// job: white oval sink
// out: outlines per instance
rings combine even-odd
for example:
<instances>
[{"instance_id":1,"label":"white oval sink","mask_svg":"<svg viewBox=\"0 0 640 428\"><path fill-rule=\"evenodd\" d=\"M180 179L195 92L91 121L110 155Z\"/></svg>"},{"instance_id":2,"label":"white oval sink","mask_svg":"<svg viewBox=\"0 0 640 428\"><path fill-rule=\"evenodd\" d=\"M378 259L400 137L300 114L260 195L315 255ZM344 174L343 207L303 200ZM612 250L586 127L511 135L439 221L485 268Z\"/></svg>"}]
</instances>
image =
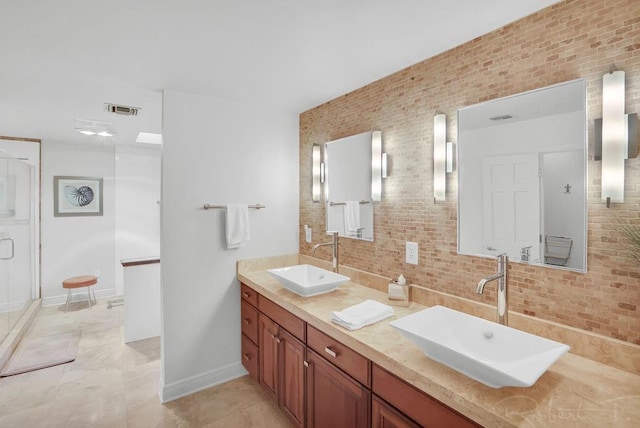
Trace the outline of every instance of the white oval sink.
<instances>
[{"instance_id":1,"label":"white oval sink","mask_svg":"<svg viewBox=\"0 0 640 428\"><path fill-rule=\"evenodd\" d=\"M391 322L389 325L414 342L428 357L445 365L489 387L498 388L506 386L528 387L533 385L538 379L553 363L571 348L566 345L441 306L435 306Z\"/></svg>"},{"instance_id":2,"label":"white oval sink","mask_svg":"<svg viewBox=\"0 0 640 428\"><path fill-rule=\"evenodd\" d=\"M351 279L346 276L314 266L305 264L282 268L270 269L267 271L272 275L287 289L301 296L306 297L314 296L332 291L344 283Z\"/></svg>"}]
</instances>

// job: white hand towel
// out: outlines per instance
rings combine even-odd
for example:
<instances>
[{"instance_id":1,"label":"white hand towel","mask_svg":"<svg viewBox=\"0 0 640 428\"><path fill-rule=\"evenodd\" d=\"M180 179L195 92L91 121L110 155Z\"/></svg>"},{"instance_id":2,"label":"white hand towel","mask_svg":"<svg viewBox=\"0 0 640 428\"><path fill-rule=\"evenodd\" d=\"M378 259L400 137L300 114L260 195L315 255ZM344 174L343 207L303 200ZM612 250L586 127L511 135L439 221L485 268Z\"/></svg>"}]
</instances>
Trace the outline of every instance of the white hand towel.
<instances>
[{"instance_id":1,"label":"white hand towel","mask_svg":"<svg viewBox=\"0 0 640 428\"><path fill-rule=\"evenodd\" d=\"M392 307L373 300L367 300L363 302L347 308L341 311L334 311L332 315L332 322L336 323L350 330L356 330L368 325L372 324L394 315L394 311Z\"/></svg>"},{"instance_id":2,"label":"white hand towel","mask_svg":"<svg viewBox=\"0 0 640 428\"><path fill-rule=\"evenodd\" d=\"M348 236L356 236L359 228L360 228L360 205L359 201L346 201L344 209L344 217L345 231Z\"/></svg>"},{"instance_id":3,"label":"white hand towel","mask_svg":"<svg viewBox=\"0 0 640 428\"><path fill-rule=\"evenodd\" d=\"M248 204L231 204L226 206L226 241L228 249L243 247L249 240L249 229Z\"/></svg>"}]
</instances>

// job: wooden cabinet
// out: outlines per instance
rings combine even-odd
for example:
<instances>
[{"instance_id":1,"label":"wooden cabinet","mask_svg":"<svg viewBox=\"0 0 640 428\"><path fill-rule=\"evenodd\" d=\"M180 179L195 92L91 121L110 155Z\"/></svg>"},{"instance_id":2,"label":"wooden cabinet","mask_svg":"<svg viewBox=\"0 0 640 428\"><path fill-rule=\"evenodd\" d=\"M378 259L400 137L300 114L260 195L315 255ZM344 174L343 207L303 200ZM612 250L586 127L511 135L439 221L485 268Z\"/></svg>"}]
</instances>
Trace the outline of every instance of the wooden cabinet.
<instances>
[{"instance_id":1,"label":"wooden cabinet","mask_svg":"<svg viewBox=\"0 0 640 428\"><path fill-rule=\"evenodd\" d=\"M370 361L343 344L313 327L309 325L307 327L307 345L330 362L364 385L369 387L371 386L370 375Z\"/></svg>"},{"instance_id":2,"label":"wooden cabinet","mask_svg":"<svg viewBox=\"0 0 640 428\"><path fill-rule=\"evenodd\" d=\"M374 395L372 399L372 428L420 428L420 426L378 397Z\"/></svg>"},{"instance_id":3,"label":"wooden cabinet","mask_svg":"<svg viewBox=\"0 0 640 428\"><path fill-rule=\"evenodd\" d=\"M305 345L264 314L258 313L259 361L260 383L264 388L278 403L294 426L303 427L305 418L304 405L304 367Z\"/></svg>"},{"instance_id":4,"label":"wooden cabinet","mask_svg":"<svg viewBox=\"0 0 640 428\"><path fill-rule=\"evenodd\" d=\"M279 405L296 426L304 426L305 417L304 388L305 364L305 345L290 334L284 330L280 330L280 341L278 351L280 376Z\"/></svg>"},{"instance_id":5,"label":"wooden cabinet","mask_svg":"<svg viewBox=\"0 0 640 428\"><path fill-rule=\"evenodd\" d=\"M312 350L307 349L307 383L306 392L307 414L307 428L331 428L338 427L365 428L369 426L371 392L365 387L348 376L336 367L329 363Z\"/></svg>"},{"instance_id":6,"label":"wooden cabinet","mask_svg":"<svg viewBox=\"0 0 640 428\"><path fill-rule=\"evenodd\" d=\"M258 330L258 313L257 306L258 302L257 298L258 294L255 291L243 284L241 290L241 329L242 333L241 340L241 344L242 364L254 380L259 381L259 371Z\"/></svg>"},{"instance_id":7,"label":"wooden cabinet","mask_svg":"<svg viewBox=\"0 0 640 428\"><path fill-rule=\"evenodd\" d=\"M373 363L372 374L373 392L422 426L427 428L448 427L464 428L479 427L477 424L450 408Z\"/></svg>"},{"instance_id":8,"label":"wooden cabinet","mask_svg":"<svg viewBox=\"0 0 640 428\"><path fill-rule=\"evenodd\" d=\"M259 380L259 358L258 347L252 342L244 335L242 335L241 340L242 363L245 368L249 373L249 374L257 383Z\"/></svg>"},{"instance_id":9,"label":"wooden cabinet","mask_svg":"<svg viewBox=\"0 0 640 428\"><path fill-rule=\"evenodd\" d=\"M369 427L378 428L452 427L461 428L480 426L464 416L385 370L340 342L294 315L287 310L243 284L241 289L242 351L242 363L249 373L278 404L295 427L322 428L346 427L351 428Z\"/></svg>"},{"instance_id":10,"label":"wooden cabinet","mask_svg":"<svg viewBox=\"0 0 640 428\"><path fill-rule=\"evenodd\" d=\"M259 374L260 372L259 382L265 389L269 393L275 398L277 397L279 385L279 381L278 376L279 372L278 367L278 341L280 341L278 336L279 328L274 322L263 314L259 314Z\"/></svg>"},{"instance_id":11,"label":"wooden cabinet","mask_svg":"<svg viewBox=\"0 0 640 428\"><path fill-rule=\"evenodd\" d=\"M256 308L255 308L245 301L241 301L241 330L244 335L251 340L254 344L258 344L258 312Z\"/></svg>"}]
</instances>

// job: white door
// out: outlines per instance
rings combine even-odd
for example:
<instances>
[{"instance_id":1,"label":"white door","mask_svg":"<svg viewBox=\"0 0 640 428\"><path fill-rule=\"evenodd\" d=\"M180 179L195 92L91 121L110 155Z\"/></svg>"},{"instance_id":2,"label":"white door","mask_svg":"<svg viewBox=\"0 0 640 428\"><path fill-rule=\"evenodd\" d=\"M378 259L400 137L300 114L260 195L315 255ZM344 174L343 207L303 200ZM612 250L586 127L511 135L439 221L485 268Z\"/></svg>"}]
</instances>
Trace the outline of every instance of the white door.
<instances>
[{"instance_id":1,"label":"white door","mask_svg":"<svg viewBox=\"0 0 640 428\"><path fill-rule=\"evenodd\" d=\"M525 154L487 158L483 160L483 242L485 254L497 255L506 252L512 260L521 260L521 249L530 246L531 261L539 261L540 248L539 173L539 159L537 154Z\"/></svg>"}]
</instances>

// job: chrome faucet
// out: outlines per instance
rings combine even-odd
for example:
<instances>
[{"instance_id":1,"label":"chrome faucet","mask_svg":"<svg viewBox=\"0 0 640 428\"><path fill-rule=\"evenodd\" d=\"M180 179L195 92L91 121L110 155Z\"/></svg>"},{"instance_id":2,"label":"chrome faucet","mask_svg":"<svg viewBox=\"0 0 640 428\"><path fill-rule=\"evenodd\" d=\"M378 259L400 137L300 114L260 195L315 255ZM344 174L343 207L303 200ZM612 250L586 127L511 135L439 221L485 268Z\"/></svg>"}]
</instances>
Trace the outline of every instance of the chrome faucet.
<instances>
[{"instance_id":1,"label":"chrome faucet","mask_svg":"<svg viewBox=\"0 0 640 428\"><path fill-rule=\"evenodd\" d=\"M332 264L334 272L338 273L339 259L339 234L336 230L332 232L328 232L332 234L332 241L328 242L322 243L317 244L312 247L312 253L314 253L319 247L331 245L332 247Z\"/></svg>"},{"instance_id":2,"label":"chrome faucet","mask_svg":"<svg viewBox=\"0 0 640 428\"><path fill-rule=\"evenodd\" d=\"M479 281L476 292L479 294L483 294L485 286L488 282L496 280L498 281L497 294L497 322L502 325L508 325L508 319L508 254L502 254L497 256L497 268L498 272Z\"/></svg>"}]
</instances>

